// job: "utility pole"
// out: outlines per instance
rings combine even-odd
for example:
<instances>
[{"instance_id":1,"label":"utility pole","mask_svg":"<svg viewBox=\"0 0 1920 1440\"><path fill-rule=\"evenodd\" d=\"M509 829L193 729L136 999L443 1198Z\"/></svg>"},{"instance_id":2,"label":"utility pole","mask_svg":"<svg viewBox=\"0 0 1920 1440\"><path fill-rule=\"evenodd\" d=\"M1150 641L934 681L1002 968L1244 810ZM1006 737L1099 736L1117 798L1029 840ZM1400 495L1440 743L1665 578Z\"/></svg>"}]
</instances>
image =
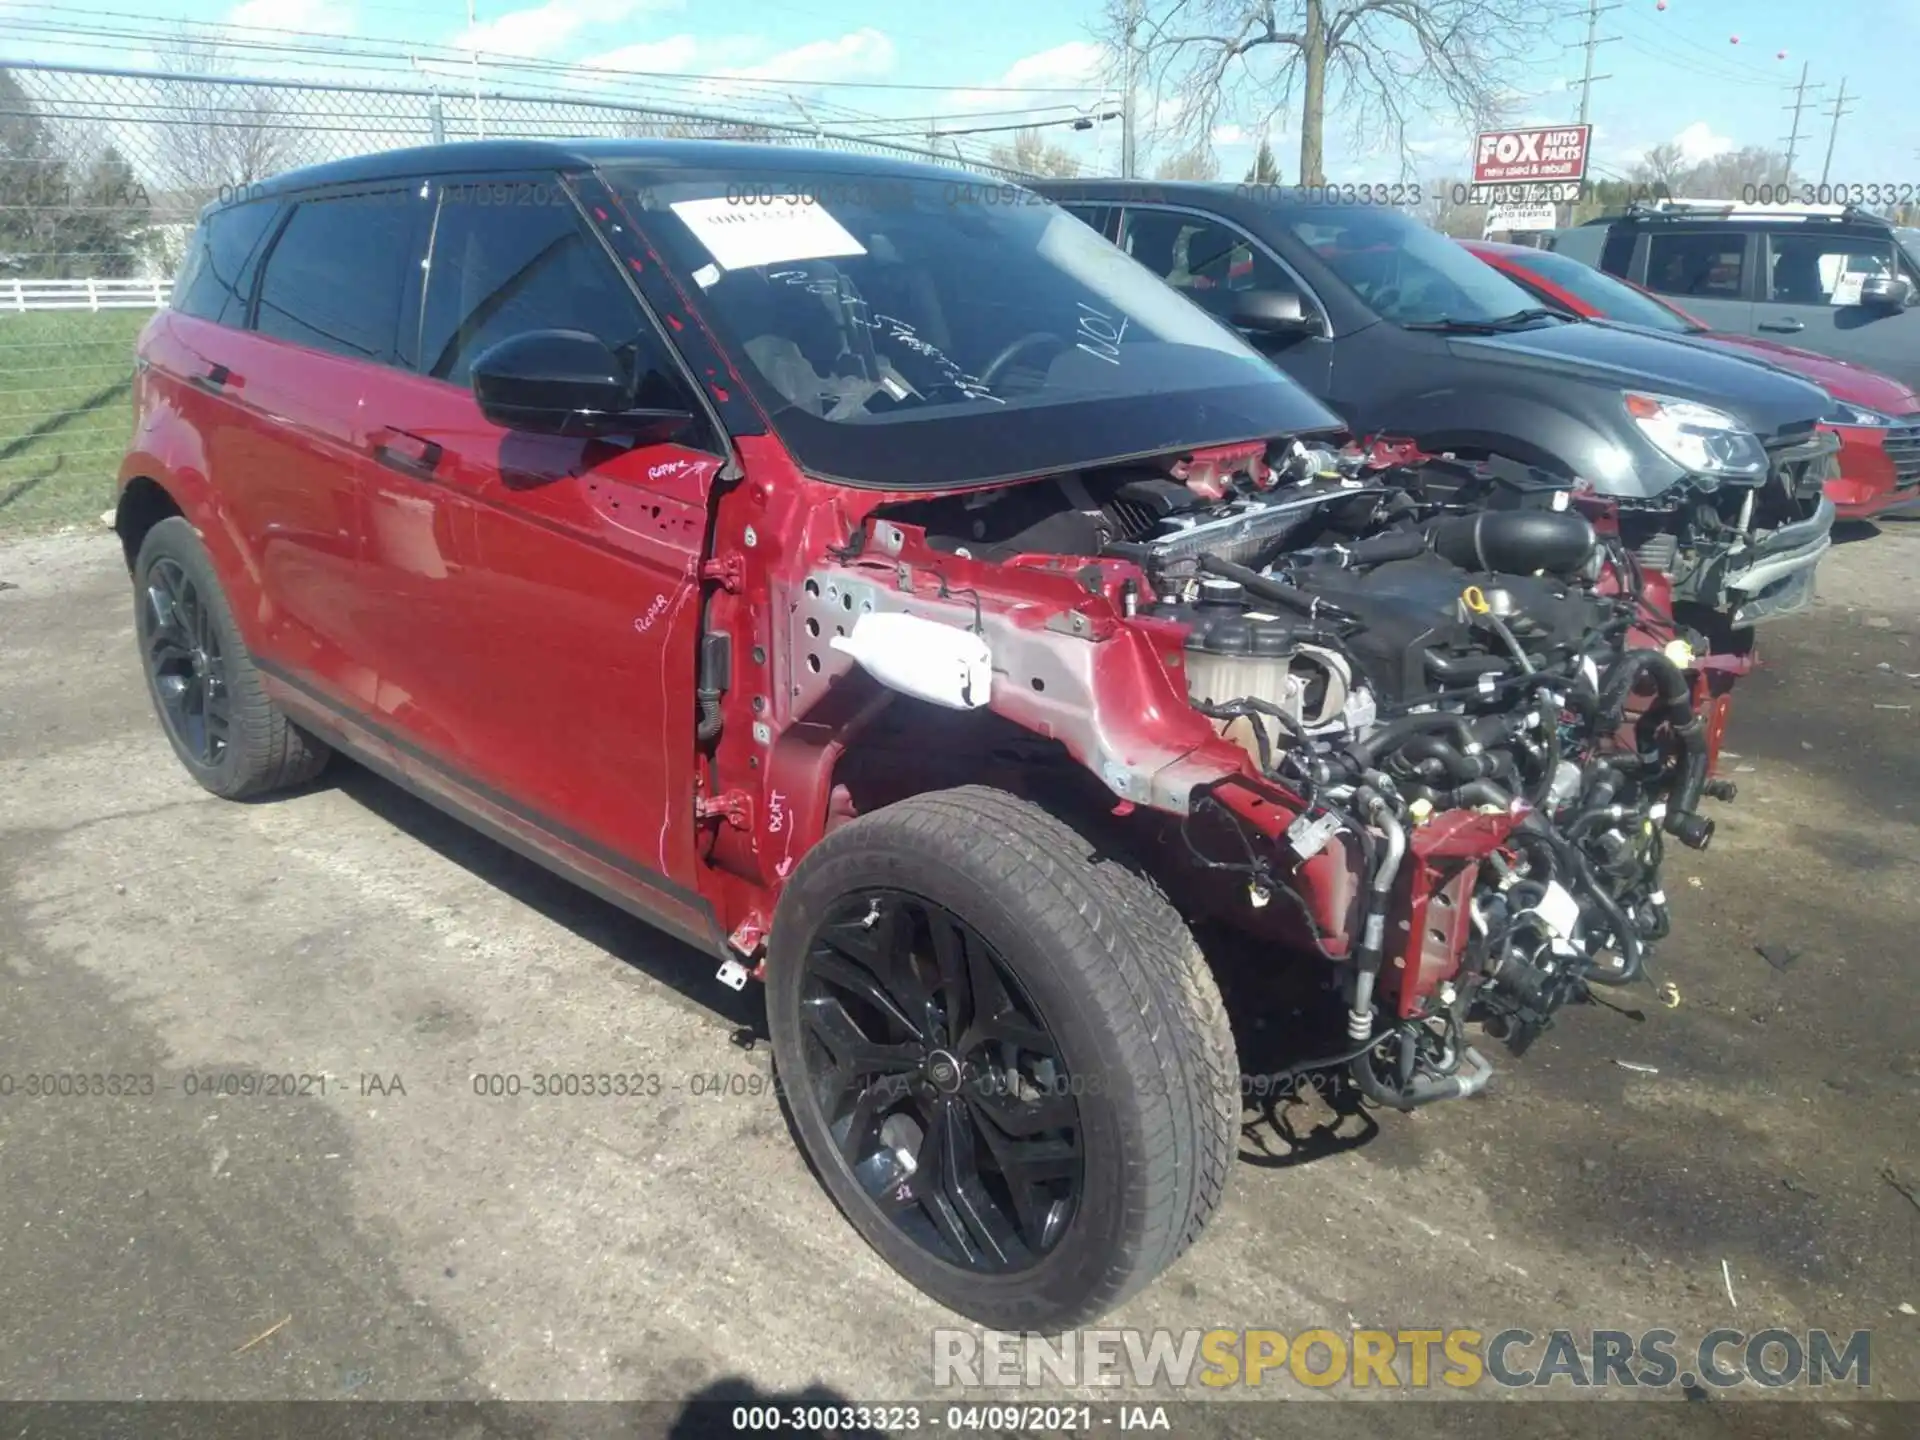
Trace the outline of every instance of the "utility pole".
<instances>
[{"instance_id":1,"label":"utility pole","mask_svg":"<svg viewBox=\"0 0 1920 1440\"><path fill-rule=\"evenodd\" d=\"M1581 96L1578 123L1584 126L1590 123L1590 109L1591 87L1596 81L1613 78L1609 75L1594 75L1593 70L1595 52L1599 44L1612 42L1620 37L1600 37L1597 32L1600 14L1622 7L1618 3L1602 5L1596 0L1589 0L1587 37L1582 46L1585 52L1583 76L1580 82Z\"/></svg>"},{"instance_id":2,"label":"utility pole","mask_svg":"<svg viewBox=\"0 0 1920 1440\"><path fill-rule=\"evenodd\" d=\"M1793 116L1792 131L1787 140L1785 171L1781 178L1783 182L1791 182L1801 129L1801 116L1809 89L1818 90L1825 87L1820 85L1808 86L1809 62L1803 62L1802 73L1798 84L1794 87L1795 100L1792 106L1783 108L1790 109Z\"/></svg>"},{"instance_id":3,"label":"utility pole","mask_svg":"<svg viewBox=\"0 0 1920 1440\"><path fill-rule=\"evenodd\" d=\"M1840 119L1846 113L1846 79L1843 75L1838 94L1834 103L1828 144L1821 174L1821 182L1823 186L1827 184Z\"/></svg>"},{"instance_id":4,"label":"utility pole","mask_svg":"<svg viewBox=\"0 0 1920 1440\"><path fill-rule=\"evenodd\" d=\"M472 79L475 133L478 139L485 139L485 128L481 97L479 50L476 46L470 53ZM475 0L468 0L467 7L470 35L477 29Z\"/></svg>"},{"instance_id":5,"label":"utility pole","mask_svg":"<svg viewBox=\"0 0 1920 1440\"><path fill-rule=\"evenodd\" d=\"M1123 179L1134 179L1136 166L1136 32L1141 21L1140 7L1143 0L1129 0L1124 41L1124 65L1121 119L1121 174Z\"/></svg>"}]
</instances>

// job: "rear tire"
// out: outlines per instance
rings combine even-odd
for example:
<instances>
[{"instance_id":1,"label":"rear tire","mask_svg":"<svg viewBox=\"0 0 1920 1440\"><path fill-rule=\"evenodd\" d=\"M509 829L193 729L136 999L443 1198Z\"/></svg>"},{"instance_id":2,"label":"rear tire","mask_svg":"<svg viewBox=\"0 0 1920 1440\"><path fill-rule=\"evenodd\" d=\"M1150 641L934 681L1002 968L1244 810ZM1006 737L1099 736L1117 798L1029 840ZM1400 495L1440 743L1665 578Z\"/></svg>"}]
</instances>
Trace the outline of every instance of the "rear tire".
<instances>
[{"instance_id":1,"label":"rear tire","mask_svg":"<svg viewBox=\"0 0 1920 1440\"><path fill-rule=\"evenodd\" d=\"M175 516L156 523L145 535L134 563L136 635L149 694L163 729L181 763L202 787L228 800L249 798L306 783L323 771L332 753L324 743L294 725L268 698L198 534L187 520Z\"/></svg>"},{"instance_id":2,"label":"rear tire","mask_svg":"<svg viewBox=\"0 0 1920 1440\"><path fill-rule=\"evenodd\" d=\"M836 828L808 853L784 891L773 929L768 964L768 1018L781 1084L802 1145L837 1204L864 1238L910 1282L961 1315L997 1329L1055 1332L1088 1322L1146 1286L1197 1238L1225 1194L1240 1110L1237 1060L1220 995L1189 930L1152 881L1048 812L1001 790L968 787L916 796Z\"/></svg>"}]
</instances>

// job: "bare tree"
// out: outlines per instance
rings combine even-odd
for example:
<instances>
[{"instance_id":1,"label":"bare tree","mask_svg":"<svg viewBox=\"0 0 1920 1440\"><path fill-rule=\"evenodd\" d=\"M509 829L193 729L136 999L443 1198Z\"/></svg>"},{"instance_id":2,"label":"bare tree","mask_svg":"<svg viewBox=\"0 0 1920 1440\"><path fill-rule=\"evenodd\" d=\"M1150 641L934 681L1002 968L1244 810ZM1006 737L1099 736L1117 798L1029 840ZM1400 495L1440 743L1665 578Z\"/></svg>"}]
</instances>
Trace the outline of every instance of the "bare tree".
<instances>
[{"instance_id":1,"label":"bare tree","mask_svg":"<svg viewBox=\"0 0 1920 1440\"><path fill-rule=\"evenodd\" d=\"M995 166L1028 175L1062 177L1072 177L1079 173L1081 166L1079 157L1064 147L1048 141L1036 128L1025 128L1014 132L1011 144L996 144L989 149L989 160Z\"/></svg>"},{"instance_id":2,"label":"bare tree","mask_svg":"<svg viewBox=\"0 0 1920 1440\"><path fill-rule=\"evenodd\" d=\"M1189 146L1227 120L1265 131L1277 117L1299 115L1301 184L1323 184L1324 121L1329 107L1348 120L1357 139L1404 146L1408 125L1417 116L1444 113L1482 125L1504 113L1507 86L1551 27L1570 11L1570 0L1107 0L1102 34L1154 97L1152 114L1172 113L1165 124Z\"/></svg>"},{"instance_id":3,"label":"bare tree","mask_svg":"<svg viewBox=\"0 0 1920 1440\"><path fill-rule=\"evenodd\" d=\"M232 64L215 43L186 32L155 47L161 68L170 78L157 82L160 122L155 168L161 184L206 199L229 187L242 187L306 161L307 139L273 87L227 82Z\"/></svg>"},{"instance_id":4,"label":"bare tree","mask_svg":"<svg viewBox=\"0 0 1920 1440\"><path fill-rule=\"evenodd\" d=\"M1219 168L1217 159L1210 146L1203 142L1161 161L1154 170L1154 178L1162 180L1208 182L1218 178Z\"/></svg>"},{"instance_id":5,"label":"bare tree","mask_svg":"<svg viewBox=\"0 0 1920 1440\"><path fill-rule=\"evenodd\" d=\"M1683 149L1674 142L1664 142L1649 148L1630 169L1630 179L1637 184L1653 188L1657 191L1663 186L1668 194L1676 193L1674 187L1689 167Z\"/></svg>"}]
</instances>

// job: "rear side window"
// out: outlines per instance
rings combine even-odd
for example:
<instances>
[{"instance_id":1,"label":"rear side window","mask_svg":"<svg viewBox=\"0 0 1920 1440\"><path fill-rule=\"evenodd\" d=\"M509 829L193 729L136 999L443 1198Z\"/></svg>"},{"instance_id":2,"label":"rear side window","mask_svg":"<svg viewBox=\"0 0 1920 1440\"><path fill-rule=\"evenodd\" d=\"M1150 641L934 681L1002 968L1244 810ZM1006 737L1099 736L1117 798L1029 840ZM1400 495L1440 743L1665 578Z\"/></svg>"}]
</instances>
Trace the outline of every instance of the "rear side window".
<instances>
[{"instance_id":1,"label":"rear side window","mask_svg":"<svg viewBox=\"0 0 1920 1440\"><path fill-rule=\"evenodd\" d=\"M1099 205L1075 204L1062 204L1061 208L1103 235L1107 234L1111 211L1110 207Z\"/></svg>"},{"instance_id":2,"label":"rear side window","mask_svg":"<svg viewBox=\"0 0 1920 1440\"><path fill-rule=\"evenodd\" d=\"M1625 277L1629 272L1632 260L1636 234L1631 227L1617 226L1610 229L1600 253L1599 268L1611 274Z\"/></svg>"},{"instance_id":3,"label":"rear side window","mask_svg":"<svg viewBox=\"0 0 1920 1440\"><path fill-rule=\"evenodd\" d=\"M405 191L303 201L296 206L266 260L254 326L260 333L350 358L391 364L404 292L404 277L415 209L407 203Z\"/></svg>"},{"instance_id":4,"label":"rear side window","mask_svg":"<svg viewBox=\"0 0 1920 1440\"><path fill-rule=\"evenodd\" d=\"M487 203L495 189L517 194L526 187L461 185L445 186L435 230L423 308L420 368L428 376L467 385L474 357L502 339L531 330L555 328L585 331L601 339L639 376L651 370L672 373L657 346L650 322L607 253L588 232L564 192L553 184L530 187L537 198L513 203Z\"/></svg>"},{"instance_id":5,"label":"rear side window","mask_svg":"<svg viewBox=\"0 0 1920 1440\"><path fill-rule=\"evenodd\" d=\"M174 287L172 308L194 317L229 324L242 324L250 285L249 262L278 210L277 202L261 201L215 209L205 216L195 230Z\"/></svg>"},{"instance_id":6,"label":"rear side window","mask_svg":"<svg viewBox=\"0 0 1920 1440\"><path fill-rule=\"evenodd\" d=\"M1254 245L1244 233L1222 222L1169 212L1126 210L1122 246L1138 261L1205 306L1216 294L1257 289L1299 289L1298 285L1284 273L1270 255Z\"/></svg>"},{"instance_id":7,"label":"rear side window","mask_svg":"<svg viewBox=\"0 0 1920 1440\"><path fill-rule=\"evenodd\" d=\"M1743 299L1745 291L1746 236L1740 232L1725 229L1712 231L1658 231L1650 235L1646 287L1661 293L1709 299Z\"/></svg>"}]
</instances>

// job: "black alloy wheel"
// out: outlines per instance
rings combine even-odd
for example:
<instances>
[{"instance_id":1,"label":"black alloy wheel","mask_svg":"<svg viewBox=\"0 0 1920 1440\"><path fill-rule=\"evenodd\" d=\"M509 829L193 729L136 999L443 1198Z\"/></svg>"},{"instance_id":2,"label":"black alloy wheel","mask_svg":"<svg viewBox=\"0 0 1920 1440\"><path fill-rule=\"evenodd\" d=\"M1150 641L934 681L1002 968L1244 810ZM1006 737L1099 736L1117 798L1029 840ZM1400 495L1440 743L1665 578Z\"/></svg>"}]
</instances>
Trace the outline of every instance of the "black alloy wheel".
<instances>
[{"instance_id":1,"label":"black alloy wheel","mask_svg":"<svg viewBox=\"0 0 1920 1440\"><path fill-rule=\"evenodd\" d=\"M210 609L194 580L174 558L160 557L150 565L145 575L143 601L139 609L142 654L164 721L177 745L198 763L211 769L222 764L231 733L232 708L225 655Z\"/></svg>"},{"instance_id":2,"label":"black alloy wheel","mask_svg":"<svg viewBox=\"0 0 1920 1440\"><path fill-rule=\"evenodd\" d=\"M931 1256L967 1271L1007 1275L1031 1267L1052 1250L1074 1219L1084 1186L1079 1105L1057 1040L1004 962L972 928L942 906L905 891L875 888L848 893L830 911L806 948L800 995L805 1084L852 1175L891 1225Z\"/></svg>"}]
</instances>

